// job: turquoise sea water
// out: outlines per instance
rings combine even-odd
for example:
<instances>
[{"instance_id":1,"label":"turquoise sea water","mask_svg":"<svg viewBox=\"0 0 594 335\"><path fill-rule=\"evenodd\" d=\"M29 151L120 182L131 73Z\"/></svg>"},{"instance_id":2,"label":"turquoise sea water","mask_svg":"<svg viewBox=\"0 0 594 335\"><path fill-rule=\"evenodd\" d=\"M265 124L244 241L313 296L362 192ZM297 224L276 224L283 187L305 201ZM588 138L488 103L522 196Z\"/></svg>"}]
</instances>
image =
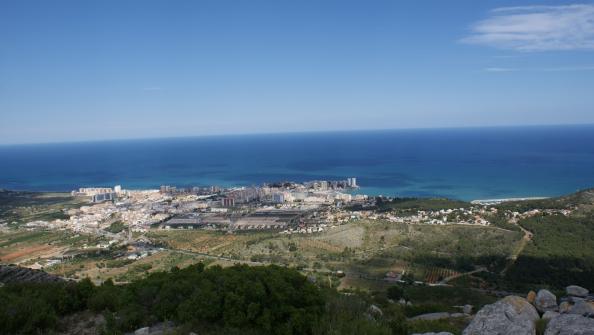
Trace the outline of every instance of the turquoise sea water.
<instances>
[{"instance_id":1,"label":"turquoise sea water","mask_svg":"<svg viewBox=\"0 0 594 335\"><path fill-rule=\"evenodd\" d=\"M25 190L68 191L82 186L112 186L119 183L125 188L156 188L162 184L182 186L207 186L259 185L264 182L324 179L330 180L357 177L363 193L399 196L440 196L469 200L473 199L559 195L594 186L594 126L544 126L532 127L405 130L202 137L28 145L0 146L0 188Z\"/></svg>"}]
</instances>

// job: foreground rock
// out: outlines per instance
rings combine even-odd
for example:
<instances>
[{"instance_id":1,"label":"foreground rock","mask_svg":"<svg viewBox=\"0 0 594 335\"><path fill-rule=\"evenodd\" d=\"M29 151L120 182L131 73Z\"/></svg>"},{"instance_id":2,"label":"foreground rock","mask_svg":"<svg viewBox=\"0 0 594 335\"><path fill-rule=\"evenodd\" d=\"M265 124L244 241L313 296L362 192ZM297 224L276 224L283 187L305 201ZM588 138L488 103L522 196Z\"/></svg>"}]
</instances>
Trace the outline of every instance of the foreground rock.
<instances>
[{"instance_id":1,"label":"foreground rock","mask_svg":"<svg viewBox=\"0 0 594 335\"><path fill-rule=\"evenodd\" d=\"M591 317L594 316L594 306L590 303L583 301L579 301L569 309L568 313L570 314L574 314L578 315Z\"/></svg>"},{"instance_id":2,"label":"foreground rock","mask_svg":"<svg viewBox=\"0 0 594 335\"><path fill-rule=\"evenodd\" d=\"M526 299L516 296L508 296L497 302L483 307L476 315L468 327L464 330L463 335L505 335L509 334L520 335L535 335L535 321L540 318L536 309Z\"/></svg>"},{"instance_id":3,"label":"foreground rock","mask_svg":"<svg viewBox=\"0 0 594 335\"><path fill-rule=\"evenodd\" d=\"M536 292L535 292L531 290L528 294L526 298L531 304L534 304L536 297Z\"/></svg>"},{"instance_id":4,"label":"foreground rock","mask_svg":"<svg viewBox=\"0 0 594 335\"><path fill-rule=\"evenodd\" d=\"M544 313L548 311L558 311L557 299L555 295L549 291L545 289L538 290L534 304L539 312Z\"/></svg>"},{"instance_id":5,"label":"foreground rock","mask_svg":"<svg viewBox=\"0 0 594 335\"><path fill-rule=\"evenodd\" d=\"M576 285L571 285L566 287L566 294L569 296L580 297L584 297L588 296L589 292L587 289Z\"/></svg>"},{"instance_id":6,"label":"foreground rock","mask_svg":"<svg viewBox=\"0 0 594 335\"><path fill-rule=\"evenodd\" d=\"M561 314L556 317L550 320L545 331L545 335L594 335L594 319L584 317L579 315L571 314Z\"/></svg>"}]
</instances>

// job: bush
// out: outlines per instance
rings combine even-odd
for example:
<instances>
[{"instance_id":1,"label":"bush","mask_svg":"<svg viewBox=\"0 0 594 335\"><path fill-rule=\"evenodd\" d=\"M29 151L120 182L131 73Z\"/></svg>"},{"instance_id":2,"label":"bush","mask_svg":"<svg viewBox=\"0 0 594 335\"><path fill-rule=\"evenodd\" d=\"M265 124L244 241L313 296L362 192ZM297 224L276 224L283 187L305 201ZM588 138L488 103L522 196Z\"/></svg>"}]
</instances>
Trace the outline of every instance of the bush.
<instances>
[{"instance_id":1,"label":"bush","mask_svg":"<svg viewBox=\"0 0 594 335\"><path fill-rule=\"evenodd\" d=\"M405 298L404 291L404 290L401 286L397 285L396 285L389 287L387 290L387 296L388 298L393 300L396 301L400 300L401 298Z\"/></svg>"}]
</instances>

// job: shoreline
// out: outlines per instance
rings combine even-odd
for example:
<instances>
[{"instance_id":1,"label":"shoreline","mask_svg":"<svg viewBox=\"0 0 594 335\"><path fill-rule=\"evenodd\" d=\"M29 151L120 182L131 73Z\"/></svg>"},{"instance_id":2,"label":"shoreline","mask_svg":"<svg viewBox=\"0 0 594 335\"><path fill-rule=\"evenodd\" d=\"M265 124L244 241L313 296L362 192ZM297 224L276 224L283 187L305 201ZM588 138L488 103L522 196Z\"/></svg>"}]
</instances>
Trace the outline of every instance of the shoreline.
<instances>
[{"instance_id":1,"label":"shoreline","mask_svg":"<svg viewBox=\"0 0 594 335\"><path fill-rule=\"evenodd\" d=\"M489 199L478 199L470 201L471 204L487 205L491 205L500 204L506 202L524 201L539 200L549 199L551 197L519 197L515 198L511 198Z\"/></svg>"}]
</instances>

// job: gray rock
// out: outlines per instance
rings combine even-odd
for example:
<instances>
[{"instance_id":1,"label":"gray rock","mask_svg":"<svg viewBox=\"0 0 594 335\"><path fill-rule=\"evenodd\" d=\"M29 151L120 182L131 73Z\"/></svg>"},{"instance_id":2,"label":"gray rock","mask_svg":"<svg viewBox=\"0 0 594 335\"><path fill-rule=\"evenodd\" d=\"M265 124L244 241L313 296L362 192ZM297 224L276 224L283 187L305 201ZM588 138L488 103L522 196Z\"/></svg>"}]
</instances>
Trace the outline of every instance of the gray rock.
<instances>
[{"instance_id":1,"label":"gray rock","mask_svg":"<svg viewBox=\"0 0 594 335\"><path fill-rule=\"evenodd\" d=\"M576 303L585 301L585 298L579 297L570 296L569 298L568 296L568 301L574 304Z\"/></svg>"},{"instance_id":2,"label":"gray rock","mask_svg":"<svg viewBox=\"0 0 594 335\"><path fill-rule=\"evenodd\" d=\"M414 317L410 318L410 320L437 320L450 318L450 313L444 312L437 312L433 313L429 313L418 315Z\"/></svg>"},{"instance_id":3,"label":"gray rock","mask_svg":"<svg viewBox=\"0 0 594 335\"><path fill-rule=\"evenodd\" d=\"M572 306L569 302L565 301L566 302L562 302L559 306L559 312L562 313L568 313Z\"/></svg>"},{"instance_id":4,"label":"gray rock","mask_svg":"<svg viewBox=\"0 0 594 335\"><path fill-rule=\"evenodd\" d=\"M375 318L378 317L382 317L383 315L383 311L377 306L372 304L369 308L368 311L369 314Z\"/></svg>"},{"instance_id":5,"label":"gray rock","mask_svg":"<svg viewBox=\"0 0 594 335\"><path fill-rule=\"evenodd\" d=\"M144 327L142 328L138 328L140 329L135 330L134 335L149 335L150 333L150 328L148 327Z\"/></svg>"},{"instance_id":6,"label":"gray rock","mask_svg":"<svg viewBox=\"0 0 594 335\"><path fill-rule=\"evenodd\" d=\"M569 314L560 314L560 315L550 320L545 331L545 335L594 335L594 319L587 318L579 315Z\"/></svg>"},{"instance_id":7,"label":"gray rock","mask_svg":"<svg viewBox=\"0 0 594 335\"><path fill-rule=\"evenodd\" d=\"M471 314L473 309L473 307L474 306L466 304L468 305L464 305L462 309L463 313L467 314Z\"/></svg>"},{"instance_id":8,"label":"gray rock","mask_svg":"<svg viewBox=\"0 0 594 335\"><path fill-rule=\"evenodd\" d=\"M463 335L506 335L510 334L519 335L535 335L535 327L534 322L540 318L535 308L526 299L516 296L508 296L495 303L484 306L475 316L471 322L463 332Z\"/></svg>"},{"instance_id":9,"label":"gray rock","mask_svg":"<svg viewBox=\"0 0 594 335\"><path fill-rule=\"evenodd\" d=\"M543 313L547 311L558 311L558 307L557 303L556 296L546 289L542 289L538 291L536 296L535 303L534 303L537 310Z\"/></svg>"},{"instance_id":10,"label":"gray rock","mask_svg":"<svg viewBox=\"0 0 594 335\"><path fill-rule=\"evenodd\" d=\"M584 301L580 301L571 307L568 313L571 314L575 314L585 316L594 316L594 307L593 305L589 303Z\"/></svg>"},{"instance_id":11,"label":"gray rock","mask_svg":"<svg viewBox=\"0 0 594 335\"><path fill-rule=\"evenodd\" d=\"M542 317L542 319L549 319L549 320L559 315L559 313L557 312L551 311L546 311Z\"/></svg>"},{"instance_id":12,"label":"gray rock","mask_svg":"<svg viewBox=\"0 0 594 335\"><path fill-rule=\"evenodd\" d=\"M566 294L570 296L579 297L586 297L589 293L588 289L575 285L571 285L566 287Z\"/></svg>"},{"instance_id":13,"label":"gray rock","mask_svg":"<svg viewBox=\"0 0 594 335\"><path fill-rule=\"evenodd\" d=\"M439 332L437 333L433 332L430 332L426 333L415 333L411 335L453 335L452 333L448 332Z\"/></svg>"}]
</instances>

